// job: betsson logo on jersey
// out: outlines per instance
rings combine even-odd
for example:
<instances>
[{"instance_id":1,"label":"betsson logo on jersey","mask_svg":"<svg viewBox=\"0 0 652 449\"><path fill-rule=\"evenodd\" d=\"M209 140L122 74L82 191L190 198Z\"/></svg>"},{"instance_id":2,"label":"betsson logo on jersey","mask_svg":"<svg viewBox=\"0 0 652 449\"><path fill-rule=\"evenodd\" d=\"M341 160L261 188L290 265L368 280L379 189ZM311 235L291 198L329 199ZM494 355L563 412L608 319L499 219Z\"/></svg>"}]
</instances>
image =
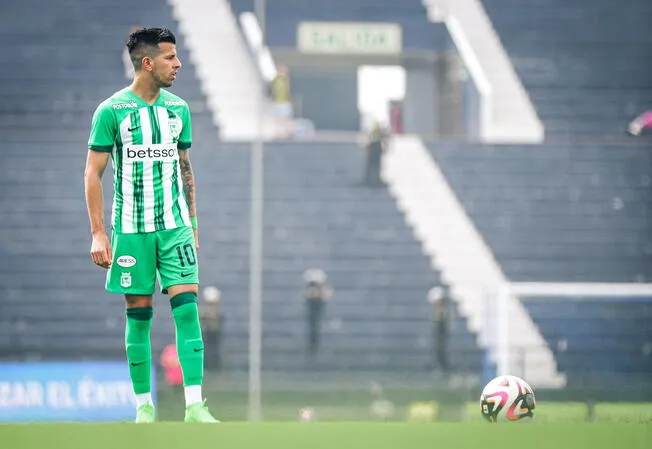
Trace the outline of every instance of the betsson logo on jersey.
<instances>
[{"instance_id":1,"label":"betsson logo on jersey","mask_svg":"<svg viewBox=\"0 0 652 449\"><path fill-rule=\"evenodd\" d=\"M123 148L123 155L127 161L169 161L178 160L178 155L176 147L175 147L170 144L151 144L149 145L131 145Z\"/></svg>"}]
</instances>

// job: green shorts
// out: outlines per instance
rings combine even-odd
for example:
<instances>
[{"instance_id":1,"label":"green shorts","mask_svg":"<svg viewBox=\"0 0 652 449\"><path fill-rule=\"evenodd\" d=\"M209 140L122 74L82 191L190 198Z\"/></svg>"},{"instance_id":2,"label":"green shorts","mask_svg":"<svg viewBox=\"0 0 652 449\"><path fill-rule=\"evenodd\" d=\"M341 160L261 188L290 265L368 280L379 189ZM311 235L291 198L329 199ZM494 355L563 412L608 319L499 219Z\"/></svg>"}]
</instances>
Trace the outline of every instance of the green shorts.
<instances>
[{"instance_id":1,"label":"green shorts","mask_svg":"<svg viewBox=\"0 0 652 449\"><path fill-rule=\"evenodd\" d=\"M127 234L113 233L112 238L113 262L107 273L106 284L107 291L114 293L138 295L154 295L157 278L163 294L167 292L169 286L184 284L199 284L198 260L195 249L194 231L189 226L180 228L144 233Z\"/></svg>"}]
</instances>

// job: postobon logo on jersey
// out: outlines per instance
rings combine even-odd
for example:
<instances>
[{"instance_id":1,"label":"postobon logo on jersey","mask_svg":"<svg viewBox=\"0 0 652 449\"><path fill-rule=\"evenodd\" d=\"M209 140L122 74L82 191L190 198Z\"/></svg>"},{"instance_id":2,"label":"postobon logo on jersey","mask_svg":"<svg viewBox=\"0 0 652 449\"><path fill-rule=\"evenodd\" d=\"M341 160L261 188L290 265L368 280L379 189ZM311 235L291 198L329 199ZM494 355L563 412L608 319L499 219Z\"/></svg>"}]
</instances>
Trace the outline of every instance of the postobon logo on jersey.
<instances>
[{"instance_id":1,"label":"postobon logo on jersey","mask_svg":"<svg viewBox=\"0 0 652 449\"><path fill-rule=\"evenodd\" d=\"M114 104L113 107L114 110L121 110L129 108L137 108L138 106L135 102L132 102L128 103L124 103Z\"/></svg>"},{"instance_id":2,"label":"postobon logo on jersey","mask_svg":"<svg viewBox=\"0 0 652 449\"><path fill-rule=\"evenodd\" d=\"M178 159L178 155L177 148L171 144L153 144L149 145L131 145L123 148L123 155L127 161L170 161Z\"/></svg>"}]
</instances>

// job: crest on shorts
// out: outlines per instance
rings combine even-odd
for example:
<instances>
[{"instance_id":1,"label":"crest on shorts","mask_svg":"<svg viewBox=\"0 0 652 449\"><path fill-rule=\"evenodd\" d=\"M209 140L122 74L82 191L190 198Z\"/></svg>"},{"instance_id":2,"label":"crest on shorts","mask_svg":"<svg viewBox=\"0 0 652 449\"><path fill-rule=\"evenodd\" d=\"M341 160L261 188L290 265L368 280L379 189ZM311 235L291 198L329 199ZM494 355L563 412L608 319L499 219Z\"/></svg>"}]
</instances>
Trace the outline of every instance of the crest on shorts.
<instances>
[{"instance_id":1,"label":"crest on shorts","mask_svg":"<svg viewBox=\"0 0 652 449\"><path fill-rule=\"evenodd\" d=\"M127 288L131 286L132 282L131 277L131 273L129 272L123 272L121 276L121 285L123 288Z\"/></svg>"}]
</instances>

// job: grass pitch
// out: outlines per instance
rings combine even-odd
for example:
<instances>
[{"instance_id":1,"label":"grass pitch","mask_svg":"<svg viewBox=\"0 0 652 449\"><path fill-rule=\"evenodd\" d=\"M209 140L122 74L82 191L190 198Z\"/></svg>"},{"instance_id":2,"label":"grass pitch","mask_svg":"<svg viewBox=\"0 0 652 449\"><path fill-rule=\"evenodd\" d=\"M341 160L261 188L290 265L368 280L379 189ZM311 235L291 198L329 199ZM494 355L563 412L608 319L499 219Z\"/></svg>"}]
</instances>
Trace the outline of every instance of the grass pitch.
<instances>
[{"instance_id":1,"label":"grass pitch","mask_svg":"<svg viewBox=\"0 0 652 449\"><path fill-rule=\"evenodd\" d=\"M68 449L100 449L133 448L142 449L217 448L257 449L266 448L293 449L410 449L432 448L471 449L513 446L531 449L612 449L617 448L650 449L652 440L652 424L597 423L575 424L537 424L439 423L420 424L412 423L260 423L191 424L163 422L147 425L122 423L108 424L36 424L0 425L0 446L4 449L42 449L56 447Z\"/></svg>"}]
</instances>

